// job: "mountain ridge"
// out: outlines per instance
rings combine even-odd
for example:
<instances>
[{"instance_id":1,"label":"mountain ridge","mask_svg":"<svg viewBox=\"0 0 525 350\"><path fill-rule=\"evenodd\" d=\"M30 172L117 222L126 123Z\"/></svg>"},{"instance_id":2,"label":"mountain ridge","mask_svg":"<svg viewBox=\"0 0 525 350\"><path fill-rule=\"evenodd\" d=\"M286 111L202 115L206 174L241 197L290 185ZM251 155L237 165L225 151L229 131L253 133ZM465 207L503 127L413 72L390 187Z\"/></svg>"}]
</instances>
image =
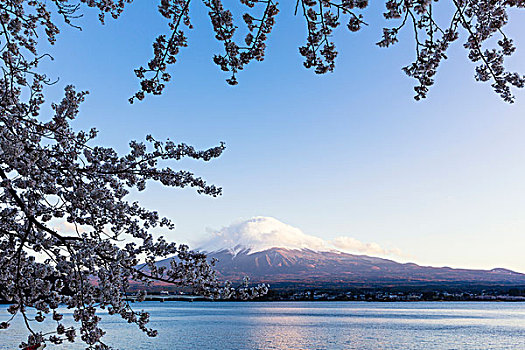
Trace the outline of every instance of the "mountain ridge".
<instances>
[{"instance_id":1,"label":"mountain ridge","mask_svg":"<svg viewBox=\"0 0 525 350\"><path fill-rule=\"evenodd\" d=\"M213 252L206 252L209 259L218 259L215 268L220 279L239 283L247 275L253 283L266 283L276 287L299 288L327 287L334 288L360 288L367 287L378 288L391 287L452 286L456 285L471 286L525 286L525 274L502 268L495 268L490 270L424 266L413 263L400 263L393 260L365 255L357 255L334 250L328 251L315 251L308 249L291 249L279 247L275 247L261 251L252 252L248 249L234 251L223 249ZM158 264L165 265L169 264L169 259L165 259Z\"/></svg>"},{"instance_id":2,"label":"mountain ridge","mask_svg":"<svg viewBox=\"0 0 525 350\"><path fill-rule=\"evenodd\" d=\"M481 270L444 267L422 266L412 263L400 263L385 257L404 256L399 250L393 247L385 248L374 242L364 242L352 237L342 236L331 239L325 239L304 233L301 229L284 223L272 217L257 216L246 220L236 222L212 233L208 240L195 250L207 253L210 259L218 259L215 268L220 279L239 283L246 275L255 283L267 283L273 286L280 285L305 288L324 286L343 288L375 286L381 288L391 286L452 285L456 284L471 285L525 285L525 274L497 267L491 270ZM161 265L168 263L164 260Z\"/></svg>"}]
</instances>

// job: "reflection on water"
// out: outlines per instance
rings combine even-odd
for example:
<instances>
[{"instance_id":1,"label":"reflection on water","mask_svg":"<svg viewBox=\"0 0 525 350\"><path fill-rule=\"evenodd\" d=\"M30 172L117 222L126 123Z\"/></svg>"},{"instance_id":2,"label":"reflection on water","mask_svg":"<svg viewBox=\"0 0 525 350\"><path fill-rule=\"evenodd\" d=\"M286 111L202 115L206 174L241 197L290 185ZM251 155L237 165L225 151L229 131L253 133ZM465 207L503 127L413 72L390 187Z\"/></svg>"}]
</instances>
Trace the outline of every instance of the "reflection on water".
<instances>
[{"instance_id":1,"label":"reflection on water","mask_svg":"<svg viewBox=\"0 0 525 350\"><path fill-rule=\"evenodd\" d=\"M121 349L175 350L180 349L226 349L237 350L276 349L356 349L362 350L391 349L407 350L414 349L454 349L458 350L491 349L525 350L525 303L495 303L467 302L429 303L425 302L411 303L318 302L264 302L258 303L218 302L214 303L204 302L147 302L134 305L151 313L152 327L159 330L158 338L148 338L135 328L114 317L104 317L104 327L108 334L105 339L109 344ZM7 331L0 332L0 349L15 349L18 343L26 334L21 322L15 324ZM63 348L72 349L82 349L81 344L68 345ZM0 321L7 315L3 309L0 313Z\"/></svg>"}]
</instances>

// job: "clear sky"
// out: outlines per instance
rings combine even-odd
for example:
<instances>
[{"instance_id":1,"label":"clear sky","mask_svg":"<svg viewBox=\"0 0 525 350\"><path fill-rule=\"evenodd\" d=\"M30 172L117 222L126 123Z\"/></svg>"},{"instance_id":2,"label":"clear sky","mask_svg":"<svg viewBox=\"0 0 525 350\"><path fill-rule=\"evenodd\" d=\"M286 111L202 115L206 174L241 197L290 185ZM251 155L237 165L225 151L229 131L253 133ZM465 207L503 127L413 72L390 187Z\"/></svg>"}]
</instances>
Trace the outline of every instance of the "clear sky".
<instances>
[{"instance_id":1,"label":"clear sky","mask_svg":"<svg viewBox=\"0 0 525 350\"><path fill-rule=\"evenodd\" d=\"M193 170L210 182L224 187L224 196L216 199L200 196L190 190L164 189L156 185L138 196L144 205L174 219L178 229L167 237L173 240L193 242L205 238L209 229L219 229L237 220L258 216L274 217L305 232L328 240L342 235L402 251L403 256L395 259L431 265L476 268L505 267L525 272L525 93L518 91L515 105L504 104L488 85L474 82L474 68L460 42L456 43L437 75L437 82L424 102L416 102L412 99L414 82L400 70L414 58L414 44L407 32L396 47L382 50L373 44L379 40L383 22L380 2L367 11L369 26L360 33L350 33L342 25L334 37L340 52L335 73L320 77L304 68L297 49L305 41L303 17L293 17L293 3L282 3L275 28L270 37L265 62L252 64L238 76L240 84L233 88L223 81L227 77L210 59L221 48L214 39L204 6L196 2L192 15L195 27L189 35L189 47L184 49L175 67L170 68L174 79L161 97L147 97L145 101L131 106L127 100L139 86L132 70L150 60L152 39L168 27L150 1L140 0L130 5L119 20L99 26L94 10L78 21L84 31L65 27L51 51L56 59L47 66L51 77L60 79L49 96L58 96L64 85L71 83L90 92L75 126L79 128L97 127L100 131L99 142L125 152L129 139L141 139L148 134L207 148L224 141L228 148L222 157L209 163L184 161L173 166ZM514 37L519 51L508 61L508 67L525 73L525 13L512 13L508 32Z\"/></svg>"}]
</instances>

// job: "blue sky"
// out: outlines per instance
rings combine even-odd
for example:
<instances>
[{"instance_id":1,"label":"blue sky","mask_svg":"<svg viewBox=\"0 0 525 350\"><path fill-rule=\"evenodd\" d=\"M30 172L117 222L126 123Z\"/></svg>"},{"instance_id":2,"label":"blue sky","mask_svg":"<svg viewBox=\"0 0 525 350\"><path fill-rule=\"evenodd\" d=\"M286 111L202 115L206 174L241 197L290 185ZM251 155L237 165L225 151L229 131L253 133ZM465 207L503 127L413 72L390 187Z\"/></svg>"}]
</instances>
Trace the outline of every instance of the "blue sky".
<instances>
[{"instance_id":1,"label":"blue sky","mask_svg":"<svg viewBox=\"0 0 525 350\"><path fill-rule=\"evenodd\" d=\"M143 102L130 106L127 100L139 87L132 70L150 60L152 39L168 27L150 2L142 0L130 5L119 20L98 25L95 12L88 11L80 21L83 31L65 27L51 51L56 60L45 65L50 76L61 80L50 91L49 96L60 96L60 90L69 83L91 92L74 127L83 128L97 127L100 131L99 142L125 152L129 139L143 139L146 134L188 143L204 149L226 141L227 149L224 155L210 163L184 161L173 166L193 170L209 181L223 187L225 195L216 199L200 196L189 190L166 190L156 185L138 196L144 205L174 219L178 229L167 236L174 240L191 242L205 238L209 229L219 229L238 219L261 215L274 217L307 233L326 239L344 236L401 249L406 259L422 264L483 268L504 267L525 272L523 253L525 246L525 114L525 93L518 91L515 105L506 105L487 85L474 82L473 67L459 41L450 51L450 59L444 62L427 100L420 102L413 101L413 82L400 69L413 60L414 46L407 31L398 45L390 49L380 49L373 44L379 40L382 26L381 5L377 3L366 12L369 26L360 33L350 33L342 26L334 37L339 50L336 72L319 77L303 67L297 48L304 42L305 27L301 16L293 17L293 5L282 4L275 28L270 37L265 62L251 64L238 77L240 84L234 88L223 82L226 77L210 59L221 48L213 37L205 9L199 3L191 10L195 28L189 34L189 47L183 50L176 65L169 69L174 79L161 97L149 97ZM525 71L525 40L522 23L507 26L519 49L507 63L511 69ZM511 21L524 23L524 13L512 13Z\"/></svg>"}]
</instances>

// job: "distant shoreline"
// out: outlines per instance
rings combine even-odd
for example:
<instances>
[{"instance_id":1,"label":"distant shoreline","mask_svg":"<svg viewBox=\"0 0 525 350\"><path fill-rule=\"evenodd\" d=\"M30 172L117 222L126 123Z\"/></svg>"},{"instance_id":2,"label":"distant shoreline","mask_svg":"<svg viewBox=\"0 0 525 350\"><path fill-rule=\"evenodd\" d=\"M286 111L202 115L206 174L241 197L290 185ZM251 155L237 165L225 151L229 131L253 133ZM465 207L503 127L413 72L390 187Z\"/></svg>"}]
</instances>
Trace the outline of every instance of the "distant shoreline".
<instances>
[{"instance_id":1,"label":"distant shoreline","mask_svg":"<svg viewBox=\"0 0 525 350\"><path fill-rule=\"evenodd\" d=\"M429 300L407 301L384 301L372 300L368 301L336 300L227 300L223 299L219 300L213 300L202 298L198 298L193 301L199 302L222 303L240 302L247 303L270 303L291 302L295 303L306 302L323 303L342 302L365 303L420 303L448 303L469 302L484 303L482 302L495 303L520 303L525 302L525 300ZM156 302L160 303L177 301L178 302L186 302L190 303L192 301L179 299L162 300L154 299L148 299L143 302ZM13 303L2 301L0 301L0 305L10 305ZM140 304L141 302L125 299L127 301L134 303Z\"/></svg>"},{"instance_id":2,"label":"distant shoreline","mask_svg":"<svg viewBox=\"0 0 525 350\"><path fill-rule=\"evenodd\" d=\"M329 299L317 299L313 300L297 299L281 299L277 300L273 299L270 300L266 299L246 300L232 299L212 299L201 297L186 298L174 297L167 297L153 296L145 299L144 301L166 302L175 301L179 301L192 302L196 301L213 302L364 302L362 303L371 302L394 303L406 303L429 302L525 302L525 297L521 298L507 298L485 299L476 298L468 299L455 299L449 300L443 299L425 300L427 299L413 300L380 300L376 299L366 300L351 300ZM138 302L133 298L125 298L125 300L133 303Z\"/></svg>"}]
</instances>

